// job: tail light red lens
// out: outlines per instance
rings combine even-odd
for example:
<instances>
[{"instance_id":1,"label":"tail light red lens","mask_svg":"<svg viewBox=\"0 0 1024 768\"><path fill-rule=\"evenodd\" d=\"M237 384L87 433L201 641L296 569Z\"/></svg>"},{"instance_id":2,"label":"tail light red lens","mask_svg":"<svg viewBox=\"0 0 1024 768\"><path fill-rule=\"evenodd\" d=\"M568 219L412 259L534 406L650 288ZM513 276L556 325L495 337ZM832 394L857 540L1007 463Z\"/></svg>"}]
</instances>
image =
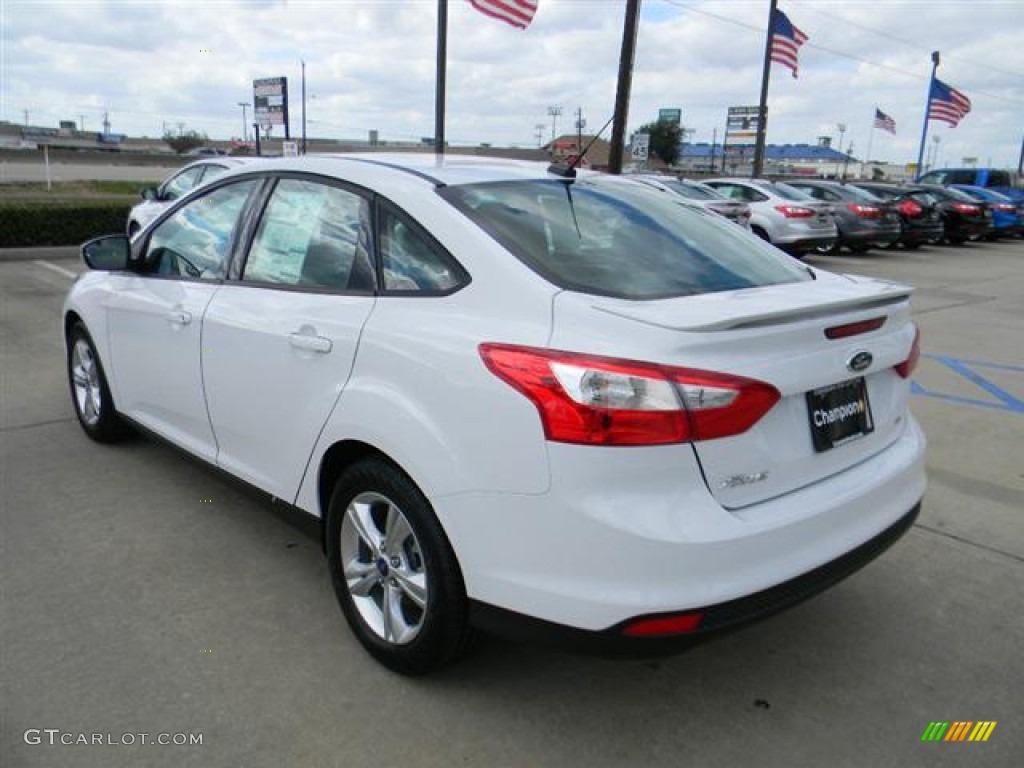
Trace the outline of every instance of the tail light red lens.
<instances>
[{"instance_id":1,"label":"tail light red lens","mask_svg":"<svg viewBox=\"0 0 1024 768\"><path fill-rule=\"evenodd\" d=\"M898 210L905 216L912 218L919 216L923 213L923 209L921 205L911 200L904 200L897 205Z\"/></svg>"},{"instance_id":2,"label":"tail light red lens","mask_svg":"<svg viewBox=\"0 0 1024 768\"><path fill-rule=\"evenodd\" d=\"M998 203L994 207L1001 212L1012 213L1016 213L1016 207L1010 204Z\"/></svg>"},{"instance_id":3,"label":"tail light red lens","mask_svg":"<svg viewBox=\"0 0 1024 768\"><path fill-rule=\"evenodd\" d=\"M826 337L830 339L838 339L845 338L870 332L879 329L885 322L887 317L883 316L866 320L826 328L824 332Z\"/></svg>"},{"instance_id":4,"label":"tail light red lens","mask_svg":"<svg viewBox=\"0 0 1024 768\"><path fill-rule=\"evenodd\" d=\"M547 438L551 441L592 445L658 445L710 439L740 434L760 420L782 396L776 388L766 383L734 375L538 348L486 343L479 346L479 353L490 371L535 403Z\"/></svg>"},{"instance_id":5,"label":"tail light red lens","mask_svg":"<svg viewBox=\"0 0 1024 768\"><path fill-rule=\"evenodd\" d=\"M920 356L920 329L915 326L915 335L910 352L906 360L894 367L899 376L905 379L910 377L915 370L918 364Z\"/></svg>"},{"instance_id":6,"label":"tail light red lens","mask_svg":"<svg viewBox=\"0 0 1024 768\"><path fill-rule=\"evenodd\" d=\"M968 215L976 215L980 214L980 208L975 205L963 203L954 203L952 206L953 209L960 213Z\"/></svg>"},{"instance_id":7,"label":"tail light red lens","mask_svg":"<svg viewBox=\"0 0 1024 768\"><path fill-rule=\"evenodd\" d=\"M859 217L866 218L879 218L882 212L881 209L875 206L863 205L855 203L850 203L846 207Z\"/></svg>"},{"instance_id":8,"label":"tail light red lens","mask_svg":"<svg viewBox=\"0 0 1024 768\"><path fill-rule=\"evenodd\" d=\"M778 205L774 208L781 213L787 218L811 218L815 216L815 212L811 209L799 206L782 205Z\"/></svg>"}]
</instances>

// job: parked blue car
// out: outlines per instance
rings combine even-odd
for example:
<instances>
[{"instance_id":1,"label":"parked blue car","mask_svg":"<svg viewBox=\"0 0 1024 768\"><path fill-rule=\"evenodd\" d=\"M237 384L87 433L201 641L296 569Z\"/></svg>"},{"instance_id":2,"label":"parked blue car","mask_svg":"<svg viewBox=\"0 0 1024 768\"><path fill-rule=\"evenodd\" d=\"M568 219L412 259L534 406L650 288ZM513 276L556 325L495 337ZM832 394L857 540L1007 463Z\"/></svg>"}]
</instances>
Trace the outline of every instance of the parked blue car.
<instances>
[{"instance_id":1,"label":"parked blue car","mask_svg":"<svg viewBox=\"0 0 1024 768\"><path fill-rule=\"evenodd\" d=\"M1007 196L1016 202L1024 201L1024 189L1020 187L1021 181L1015 175L1007 170L984 167L980 168L949 168L932 170L917 179L917 183L945 185L969 185L986 188Z\"/></svg>"},{"instance_id":2,"label":"parked blue car","mask_svg":"<svg viewBox=\"0 0 1024 768\"><path fill-rule=\"evenodd\" d=\"M1001 237L1010 237L1024 234L1024 198L1015 201L1008 196L995 191L991 188L962 184L949 184L951 188L959 190L976 199L989 203L992 214L993 231L988 237L994 239Z\"/></svg>"}]
</instances>

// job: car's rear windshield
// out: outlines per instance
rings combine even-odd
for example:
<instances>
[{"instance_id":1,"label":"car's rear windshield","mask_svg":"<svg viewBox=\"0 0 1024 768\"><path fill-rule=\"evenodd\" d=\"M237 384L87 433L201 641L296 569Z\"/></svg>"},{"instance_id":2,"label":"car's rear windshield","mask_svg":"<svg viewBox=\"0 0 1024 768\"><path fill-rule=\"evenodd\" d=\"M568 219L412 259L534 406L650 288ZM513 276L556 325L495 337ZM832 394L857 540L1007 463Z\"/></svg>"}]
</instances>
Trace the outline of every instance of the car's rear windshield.
<instances>
[{"instance_id":1,"label":"car's rear windshield","mask_svg":"<svg viewBox=\"0 0 1024 768\"><path fill-rule=\"evenodd\" d=\"M561 288L599 295L639 300L684 296L793 282L812 279L802 265L742 230L735 224L644 185L610 176L567 181L552 179L506 181L444 187L438 192L530 268Z\"/></svg>"},{"instance_id":2,"label":"car's rear windshield","mask_svg":"<svg viewBox=\"0 0 1024 768\"><path fill-rule=\"evenodd\" d=\"M875 202L873 203L883 202L883 198L881 196L874 194L870 191L850 185L845 185L844 188L851 194L858 198L867 202Z\"/></svg>"},{"instance_id":3,"label":"car's rear windshield","mask_svg":"<svg viewBox=\"0 0 1024 768\"><path fill-rule=\"evenodd\" d=\"M796 201L808 201L814 199L812 195L782 182L771 182L765 185L776 193L780 197L787 200Z\"/></svg>"}]
</instances>

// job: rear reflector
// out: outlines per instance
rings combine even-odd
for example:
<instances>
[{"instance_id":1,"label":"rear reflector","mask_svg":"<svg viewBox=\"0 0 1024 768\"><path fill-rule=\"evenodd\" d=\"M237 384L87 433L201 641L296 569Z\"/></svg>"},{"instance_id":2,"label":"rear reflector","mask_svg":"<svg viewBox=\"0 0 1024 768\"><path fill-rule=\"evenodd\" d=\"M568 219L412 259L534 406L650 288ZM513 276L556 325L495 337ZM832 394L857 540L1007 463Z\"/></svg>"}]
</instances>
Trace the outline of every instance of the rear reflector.
<instances>
[{"instance_id":1,"label":"rear reflector","mask_svg":"<svg viewBox=\"0 0 1024 768\"><path fill-rule=\"evenodd\" d=\"M698 629L703 618L703 613L695 612L672 616L634 621L626 625L621 632L625 635L632 637L652 637L673 635L689 633Z\"/></svg>"},{"instance_id":2,"label":"rear reflector","mask_svg":"<svg viewBox=\"0 0 1024 768\"><path fill-rule=\"evenodd\" d=\"M904 215L910 218L920 216L923 212L922 206L911 200L904 200L897 205L898 210Z\"/></svg>"},{"instance_id":3,"label":"rear reflector","mask_svg":"<svg viewBox=\"0 0 1024 768\"><path fill-rule=\"evenodd\" d=\"M761 419L782 396L772 385L736 375L531 347L484 343L478 350L488 369L536 405L548 441L593 445L658 445L719 438L743 433Z\"/></svg>"},{"instance_id":4,"label":"rear reflector","mask_svg":"<svg viewBox=\"0 0 1024 768\"><path fill-rule=\"evenodd\" d=\"M920 329L915 326L915 334L911 349L907 359L894 367L899 376L905 379L910 377L916 368L918 364L920 356Z\"/></svg>"},{"instance_id":5,"label":"rear reflector","mask_svg":"<svg viewBox=\"0 0 1024 768\"><path fill-rule=\"evenodd\" d=\"M981 212L979 206L962 203L955 203L951 207L958 212L968 215L977 215Z\"/></svg>"},{"instance_id":6,"label":"rear reflector","mask_svg":"<svg viewBox=\"0 0 1024 768\"><path fill-rule=\"evenodd\" d=\"M885 316L827 328L824 331L826 337L830 339L836 339L845 338L873 331L881 327L887 321Z\"/></svg>"},{"instance_id":7,"label":"rear reflector","mask_svg":"<svg viewBox=\"0 0 1024 768\"><path fill-rule=\"evenodd\" d=\"M875 206L863 205L855 203L850 203L846 207L860 218L876 218L880 217L882 212L881 209Z\"/></svg>"}]
</instances>

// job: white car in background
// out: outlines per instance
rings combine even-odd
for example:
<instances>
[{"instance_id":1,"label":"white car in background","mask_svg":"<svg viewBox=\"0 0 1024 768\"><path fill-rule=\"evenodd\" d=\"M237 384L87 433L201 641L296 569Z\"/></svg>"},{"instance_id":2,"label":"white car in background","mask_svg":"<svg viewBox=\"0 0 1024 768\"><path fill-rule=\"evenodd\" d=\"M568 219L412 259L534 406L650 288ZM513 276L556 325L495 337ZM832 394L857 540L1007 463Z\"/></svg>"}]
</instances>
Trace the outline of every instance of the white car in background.
<instances>
[{"instance_id":1,"label":"white car in background","mask_svg":"<svg viewBox=\"0 0 1024 768\"><path fill-rule=\"evenodd\" d=\"M811 195L780 182L758 179L723 178L707 180L703 182L728 198L745 202L751 207L750 227L752 231L763 239L784 250L796 254L832 246L838 241L838 231L831 204L815 200Z\"/></svg>"},{"instance_id":2,"label":"white car in background","mask_svg":"<svg viewBox=\"0 0 1024 768\"><path fill-rule=\"evenodd\" d=\"M794 604L848 576L899 538L915 519L925 487L924 438L907 405L919 348L907 286L811 269L720 218L622 177L482 158L370 154L272 159L233 169L186 196L132 241L120 234L83 245L88 271L71 288L62 310L70 394L81 428L97 442L116 440L132 423L320 520L328 566L342 610L359 641L377 660L403 673L424 673L456 658L474 626L604 651L665 653Z\"/></svg>"},{"instance_id":3,"label":"white car in background","mask_svg":"<svg viewBox=\"0 0 1024 768\"><path fill-rule=\"evenodd\" d=\"M132 207L128 217L127 230L129 237L134 237L138 232L161 214L173 202L196 187L231 169L247 163L251 158L239 158L224 156L216 156L190 163L178 170L158 186L147 186L140 191L144 201Z\"/></svg>"},{"instance_id":4,"label":"white car in background","mask_svg":"<svg viewBox=\"0 0 1024 768\"><path fill-rule=\"evenodd\" d=\"M730 199L711 187L701 182L676 178L672 176L665 176L642 174L628 177L679 196L691 204L720 215L746 229L750 229L751 209L745 202Z\"/></svg>"}]
</instances>

